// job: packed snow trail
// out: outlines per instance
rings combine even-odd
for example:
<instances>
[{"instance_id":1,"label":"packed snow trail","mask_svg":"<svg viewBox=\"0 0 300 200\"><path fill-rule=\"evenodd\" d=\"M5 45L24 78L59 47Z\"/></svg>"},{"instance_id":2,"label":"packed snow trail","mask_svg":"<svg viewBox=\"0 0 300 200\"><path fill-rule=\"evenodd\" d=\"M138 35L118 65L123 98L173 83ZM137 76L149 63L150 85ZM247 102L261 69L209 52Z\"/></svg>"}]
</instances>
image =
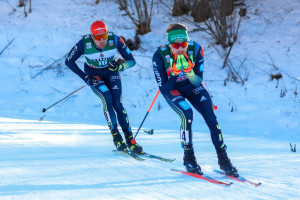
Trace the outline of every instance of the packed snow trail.
<instances>
[{"instance_id":1,"label":"packed snow trail","mask_svg":"<svg viewBox=\"0 0 300 200\"><path fill-rule=\"evenodd\" d=\"M120 155L112 152L114 148L110 134L105 126L81 124L62 124L48 121L42 122L37 121L6 118L0 118L1 129L0 134L0 200L12 199L107 199L245 199L297 199L300 195L300 177L299 173L300 159L299 154L291 152L288 144L253 138L248 138L226 135L226 141L229 147L228 152L233 163L238 167L240 175L254 182L262 182L261 186L257 187L236 181L229 187L212 184L206 181L176 173L169 170L173 168L183 170L182 159L183 154L177 132L173 130L157 130L155 135L149 135L141 132L137 139L146 152L168 158L177 158L172 162L164 162L147 158L142 163L127 156ZM212 171L218 168L216 155L208 133L195 133L195 152L199 163L207 175L224 182L232 182L227 178Z\"/></svg>"}]
</instances>

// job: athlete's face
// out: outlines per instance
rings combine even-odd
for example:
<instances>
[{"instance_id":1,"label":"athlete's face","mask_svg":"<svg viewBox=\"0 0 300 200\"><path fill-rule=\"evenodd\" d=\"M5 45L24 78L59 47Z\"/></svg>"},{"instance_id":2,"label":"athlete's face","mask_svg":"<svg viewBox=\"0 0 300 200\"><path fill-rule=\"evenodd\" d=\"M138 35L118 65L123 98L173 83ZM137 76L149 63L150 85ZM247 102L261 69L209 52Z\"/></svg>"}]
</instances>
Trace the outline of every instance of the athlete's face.
<instances>
[{"instance_id":1,"label":"athlete's face","mask_svg":"<svg viewBox=\"0 0 300 200\"><path fill-rule=\"evenodd\" d=\"M101 40L97 40L93 39L95 44L97 45L95 46L97 46L101 49L105 48L105 47L107 43L107 39L102 39L101 37Z\"/></svg>"},{"instance_id":2,"label":"athlete's face","mask_svg":"<svg viewBox=\"0 0 300 200\"><path fill-rule=\"evenodd\" d=\"M187 51L188 47L187 42L182 42L178 43L175 43L175 45L170 44L169 46L173 54L182 55Z\"/></svg>"},{"instance_id":3,"label":"athlete's face","mask_svg":"<svg viewBox=\"0 0 300 200\"><path fill-rule=\"evenodd\" d=\"M102 49L105 48L106 44L107 44L108 34L109 33L104 33L106 34L101 34L93 36L92 35L93 40L96 45L97 46Z\"/></svg>"}]
</instances>

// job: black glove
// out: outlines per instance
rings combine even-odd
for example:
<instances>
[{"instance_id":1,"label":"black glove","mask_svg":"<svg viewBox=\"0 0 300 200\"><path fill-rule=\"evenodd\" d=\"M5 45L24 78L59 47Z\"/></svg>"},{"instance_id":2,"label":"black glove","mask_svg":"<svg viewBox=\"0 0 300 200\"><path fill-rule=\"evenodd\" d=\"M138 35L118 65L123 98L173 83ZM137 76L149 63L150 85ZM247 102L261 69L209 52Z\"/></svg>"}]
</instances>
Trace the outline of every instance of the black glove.
<instances>
[{"instance_id":1,"label":"black glove","mask_svg":"<svg viewBox=\"0 0 300 200\"><path fill-rule=\"evenodd\" d=\"M124 66L123 65L118 63L115 61L110 61L109 63L108 61L109 70L114 71L123 71L124 70Z\"/></svg>"},{"instance_id":2,"label":"black glove","mask_svg":"<svg viewBox=\"0 0 300 200\"><path fill-rule=\"evenodd\" d=\"M84 79L84 81L88 84L86 85L92 86L97 84L98 82L98 81L95 77L87 75Z\"/></svg>"}]
</instances>

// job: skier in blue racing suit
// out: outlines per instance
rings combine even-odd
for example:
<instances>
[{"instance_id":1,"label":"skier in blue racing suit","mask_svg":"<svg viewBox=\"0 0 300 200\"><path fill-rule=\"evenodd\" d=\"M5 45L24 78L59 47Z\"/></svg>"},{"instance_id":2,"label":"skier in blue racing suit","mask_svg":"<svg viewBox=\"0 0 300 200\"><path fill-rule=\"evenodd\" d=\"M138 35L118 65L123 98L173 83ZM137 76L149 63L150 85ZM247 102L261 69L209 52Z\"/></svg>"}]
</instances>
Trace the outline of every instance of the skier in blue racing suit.
<instances>
[{"instance_id":1,"label":"skier in blue racing suit","mask_svg":"<svg viewBox=\"0 0 300 200\"><path fill-rule=\"evenodd\" d=\"M106 24L102 21L95 21L91 26L91 33L84 36L71 50L67 56L65 63L68 67L90 86L91 90L102 100L104 115L112 134L114 143L118 151L128 151L127 147L134 153L139 154L143 152L142 147L134 140L127 113L122 103L122 89L120 71L133 67L136 63L129 49L121 38L111 32L108 32ZM82 55L85 55L84 72L79 68L75 61ZM125 63L121 64L115 61L116 55L120 54L126 61ZM125 136L126 144L125 144L121 135L118 130L117 119Z\"/></svg>"},{"instance_id":2,"label":"skier in blue racing suit","mask_svg":"<svg viewBox=\"0 0 300 200\"><path fill-rule=\"evenodd\" d=\"M227 155L226 146L224 143L222 132L213 109L213 104L210 96L202 82L203 78L204 60L204 50L199 44L193 41L189 40L186 26L182 24L177 23L175 24L171 24L167 29L169 43L159 47L153 56L153 67L156 80L163 96L171 107L181 118L181 129L180 133L182 145L184 150L184 164L188 172L203 174L200 167L197 163L194 153L192 137L193 136L192 131L193 111L190 105L191 104L203 117L210 130L211 138L216 150L220 167L226 174L238 177L237 169L233 167L230 160Z\"/></svg>"}]
</instances>

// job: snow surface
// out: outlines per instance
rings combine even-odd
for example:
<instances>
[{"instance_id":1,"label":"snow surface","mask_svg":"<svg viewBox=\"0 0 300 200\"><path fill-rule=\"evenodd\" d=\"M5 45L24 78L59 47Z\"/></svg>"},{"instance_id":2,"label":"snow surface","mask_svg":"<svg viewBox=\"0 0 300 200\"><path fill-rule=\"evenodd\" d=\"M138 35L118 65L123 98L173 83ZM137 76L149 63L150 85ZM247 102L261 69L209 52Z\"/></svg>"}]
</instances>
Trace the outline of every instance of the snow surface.
<instances>
[{"instance_id":1,"label":"snow surface","mask_svg":"<svg viewBox=\"0 0 300 200\"><path fill-rule=\"evenodd\" d=\"M183 169L182 160L183 153L180 146L179 133L180 119L160 95L149 115L143 127L147 129L154 128L154 135L149 135L141 131L136 139L147 152L170 158L176 158L175 162L169 163L148 159L142 162L111 152L114 147L102 111L101 100L87 87L43 114L41 110L59 100L84 84L76 75L64 67L62 76L52 70L45 71L40 75L36 75L44 68L67 53L83 34L88 33L91 22L102 19L106 21L110 30L127 38L133 38L135 33L133 26L128 18L123 16L116 4L110 1L102 1L96 6L92 0L38 1L32 2L32 12L25 18L17 0L0 1L0 51L13 39L13 43L0 56L0 92L0 199L156 199L296 199L300 197L299 153L290 152L289 143L296 144L300 143L299 114L300 102L299 98L300 74L299 44L300 40L300 2L295 0L273 1L246 0L248 15L242 21L238 42L234 47L231 54L232 62L237 65L246 58L244 65L249 69L249 79L244 86L229 81L225 87L223 82L226 77L226 70L220 70L222 62L211 41L205 33L191 31L190 38L202 44L205 50L205 84L219 108L216 112L228 147L228 153L234 165L238 167L241 175L263 185L258 187L236 182L230 187L214 185L201 180L171 172L170 168ZM172 22L182 22L192 30L195 26L181 17L172 17L168 8L162 5L155 5L151 32L141 37L142 41L142 49L132 52L137 61L137 66L122 72L123 94L123 102L128 112L132 127L136 131L157 91L157 85L154 79L151 63L151 58L156 47L166 42L165 28ZM210 139L209 131L200 115L195 112L193 127L196 157L204 172L225 182L230 181L212 171L218 168L216 155ZM270 74L278 72L277 67L284 77L278 81L270 81ZM286 91L285 97L280 97L281 91ZM172 6L172 1L165 2ZM37 121L44 116L44 121Z\"/></svg>"}]
</instances>

